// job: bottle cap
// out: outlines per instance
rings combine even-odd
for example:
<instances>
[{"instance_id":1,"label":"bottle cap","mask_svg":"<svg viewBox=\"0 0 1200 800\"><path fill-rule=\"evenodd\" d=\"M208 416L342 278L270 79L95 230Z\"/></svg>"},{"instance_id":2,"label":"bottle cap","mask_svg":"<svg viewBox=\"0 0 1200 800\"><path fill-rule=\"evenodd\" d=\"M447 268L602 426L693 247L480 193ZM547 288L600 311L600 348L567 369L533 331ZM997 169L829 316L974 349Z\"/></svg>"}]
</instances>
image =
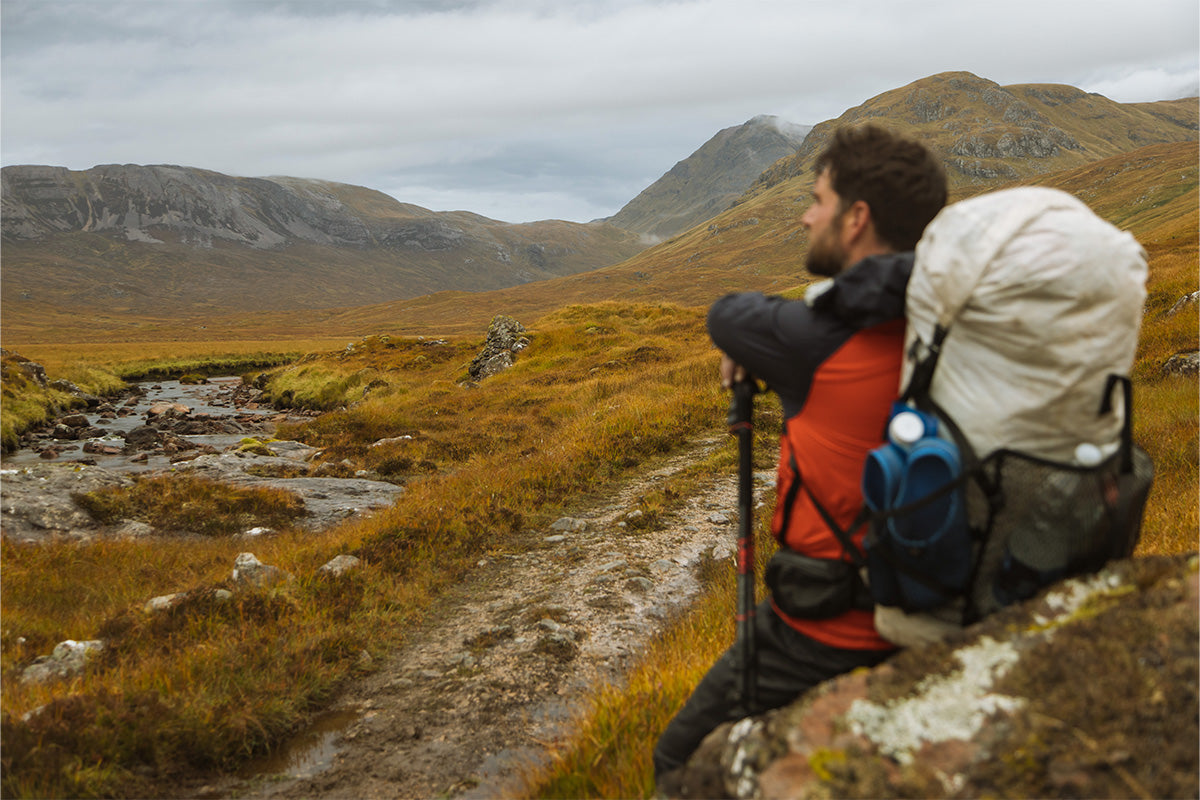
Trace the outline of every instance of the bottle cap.
<instances>
[{"instance_id":1,"label":"bottle cap","mask_svg":"<svg viewBox=\"0 0 1200 800\"><path fill-rule=\"evenodd\" d=\"M894 443L899 446L910 446L925 435L925 424L917 413L906 411L897 414L893 417L889 425L889 436Z\"/></svg>"},{"instance_id":2,"label":"bottle cap","mask_svg":"<svg viewBox=\"0 0 1200 800\"><path fill-rule=\"evenodd\" d=\"M1102 459L1102 454L1100 450L1096 445L1084 442L1078 445L1075 450L1074 454L1075 460L1078 464L1089 467L1098 465Z\"/></svg>"}]
</instances>

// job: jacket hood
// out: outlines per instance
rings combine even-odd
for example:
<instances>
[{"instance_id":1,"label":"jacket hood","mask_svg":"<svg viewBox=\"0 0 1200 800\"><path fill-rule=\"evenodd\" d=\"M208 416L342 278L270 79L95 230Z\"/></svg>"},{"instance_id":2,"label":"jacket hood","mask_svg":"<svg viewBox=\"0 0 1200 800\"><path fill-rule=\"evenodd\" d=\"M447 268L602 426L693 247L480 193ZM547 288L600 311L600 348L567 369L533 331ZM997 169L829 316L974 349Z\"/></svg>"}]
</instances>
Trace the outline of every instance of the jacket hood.
<instances>
[{"instance_id":1,"label":"jacket hood","mask_svg":"<svg viewBox=\"0 0 1200 800\"><path fill-rule=\"evenodd\" d=\"M812 303L813 308L833 315L860 328L866 328L904 317L906 288L913 268L914 256L912 252L900 252L867 257L836 276L829 289L815 298Z\"/></svg>"}]
</instances>

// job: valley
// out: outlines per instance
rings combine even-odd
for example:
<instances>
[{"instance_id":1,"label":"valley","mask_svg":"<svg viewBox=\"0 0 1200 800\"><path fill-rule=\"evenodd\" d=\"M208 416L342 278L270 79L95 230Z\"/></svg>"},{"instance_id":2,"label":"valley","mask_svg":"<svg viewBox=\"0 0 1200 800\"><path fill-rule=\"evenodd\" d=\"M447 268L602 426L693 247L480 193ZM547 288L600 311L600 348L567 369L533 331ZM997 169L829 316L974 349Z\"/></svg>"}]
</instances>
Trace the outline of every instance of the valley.
<instances>
[{"instance_id":1,"label":"valley","mask_svg":"<svg viewBox=\"0 0 1200 800\"><path fill-rule=\"evenodd\" d=\"M724 292L753 290L798 296L811 279L800 267L809 240L802 225L815 155L835 125L878 121L927 141L947 163L953 200L1021 183L1063 188L1139 239L1149 255L1149 289L1134 375L1138 401L1135 435L1158 467L1138 555L1176 554L1196 549L1196 372L1171 373L1171 359L1196 360L1200 211L1196 99L1123 105L1061 85L1002 86L968 73L942 73L879 95L781 145L791 151L738 177L735 197L719 173L745 168L719 145L760 128L725 130L611 219L584 224L551 220L514 226L465 212L438 213L401 203L372 189L291 178L243 179L185 167L108 166L77 173L47 167L5 168L0 330L6 347L109 402L125 379L171 380L193 371L252 387L269 429L238 421L262 448L297 446L287 469L401 487L388 504L305 527L289 517L271 535L245 539L250 517L288 503L273 494L252 495L245 518L227 510L232 498L200 480L178 499L152 481L137 495L99 492L90 505L171 519L172 535L63 537L31 547L4 534L2 676L5 795L238 797L559 796L551 786L573 785L570 796L648 796L648 752L667 717L730 637L733 452L703 313ZM4 373L6 441L73 410L70 398ZM108 642L84 673L41 685L21 680L25 670L65 640ZM504 372L476 381L467 371L499 314L523 323L525 340ZM297 770L260 761L325 720L336 720L318 767ZM767 501L781 411L764 397L756 445L759 494ZM247 551L292 579L253 589L237 583L235 560ZM345 555L360 566L335 580L323 567ZM172 481L186 468L158 454L151 465ZM149 614L146 604L170 592L180 604ZM228 521L215 536L185 527ZM757 530L766 545L765 506Z\"/></svg>"}]
</instances>

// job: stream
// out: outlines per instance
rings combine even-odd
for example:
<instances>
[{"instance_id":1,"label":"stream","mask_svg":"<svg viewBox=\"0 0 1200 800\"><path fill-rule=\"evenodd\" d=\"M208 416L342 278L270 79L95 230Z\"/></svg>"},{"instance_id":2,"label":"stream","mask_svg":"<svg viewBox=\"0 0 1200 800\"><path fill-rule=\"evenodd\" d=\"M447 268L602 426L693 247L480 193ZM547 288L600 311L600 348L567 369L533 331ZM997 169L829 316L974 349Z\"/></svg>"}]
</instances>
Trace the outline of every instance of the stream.
<instances>
[{"instance_id":1,"label":"stream","mask_svg":"<svg viewBox=\"0 0 1200 800\"><path fill-rule=\"evenodd\" d=\"M3 467L11 468L56 461L81 461L113 471L128 473L161 470L171 467L170 456L160 453L137 454L111 451L125 449L125 438L132 430L147 424L149 410L159 403L180 404L190 409L189 418L209 424L205 427L228 429L222 432L180 433L181 438L198 446L207 446L219 451L237 444L246 436L268 437L285 415L268 406L260 407L252 400L238 405L240 376L210 377L205 384L184 384L176 380L135 383L129 394L111 402L103 402L99 406L66 415L86 417L89 435L82 439L59 439L54 436L54 430L44 430L27 437L18 451L2 456ZM90 441L93 446L83 450Z\"/></svg>"},{"instance_id":2,"label":"stream","mask_svg":"<svg viewBox=\"0 0 1200 800\"><path fill-rule=\"evenodd\" d=\"M24 435L21 448L0 460L0 534L13 541L84 540L98 536L161 535L144 525L100 525L74 498L79 495L120 484L139 474L187 474L232 485L276 488L292 492L304 503L304 513L296 523L305 530L320 531L348 518L390 505L404 488L361 470L351 477L313 461L319 450L301 442L271 439L280 422L304 420L311 412L283 412L257 404L258 392L244 388L239 377L222 377L197 385L170 381L148 382L134 387L129 395L87 410L64 415L42 430ZM268 451L248 452L237 447L246 436L263 441Z\"/></svg>"}]
</instances>

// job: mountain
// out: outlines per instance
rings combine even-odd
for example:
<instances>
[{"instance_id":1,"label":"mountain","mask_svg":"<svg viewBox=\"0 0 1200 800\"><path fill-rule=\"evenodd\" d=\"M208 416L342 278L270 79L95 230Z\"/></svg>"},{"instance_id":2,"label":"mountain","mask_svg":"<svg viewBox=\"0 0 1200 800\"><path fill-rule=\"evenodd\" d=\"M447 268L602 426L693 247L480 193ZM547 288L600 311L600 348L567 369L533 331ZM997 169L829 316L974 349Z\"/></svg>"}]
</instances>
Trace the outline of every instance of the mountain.
<instances>
[{"instance_id":1,"label":"mountain","mask_svg":"<svg viewBox=\"0 0 1200 800\"><path fill-rule=\"evenodd\" d=\"M782 157L793 155L812 127L784 122L775 116L757 116L742 125L721 130L689 157L681 161L606 221L625 229L661 238L665 238L703 222L728 208L765 170Z\"/></svg>"},{"instance_id":2,"label":"mountain","mask_svg":"<svg viewBox=\"0 0 1200 800\"><path fill-rule=\"evenodd\" d=\"M882 94L815 127L792 157L781 160L760 176L751 192L757 192L807 172L837 127L877 121L924 142L945 161L952 191L971 192L1004 182L1075 167L1085 163L1152 144L1196 140L1200 114L1195 98L1157 103L1122 104L1068 85L1029 84L1004 87L967 72L946 72Z\"/></svg>"},{"instance_id":3,"label":"mountain","mask_svg":"<svg viewBox=\"0 0 1200 800\"><path fill-rule=\"evenodd\" d=\"M83 337L168 340L175 336L212 339L276 339L281 337L358 336L387 331L404 335L482 335L494 313L512 314L527 325L564 305L609 300L705 306L728 290L795 291L809 279L801 267L808 237L799 220L807 206L816 146L837 124L872 120L925 140L946 161L955 199L1015 183L1044 183L1073 191L1114 223L1132 230L1144 243L1195 250L1197 234L1197 100L1122 104L1063 85L1002 86L966 73L946 73L883 94L815 127L795 155L782 158L729 208L659 244L606 267L487 292L444 291L392 302L381 288L369 302L326 302L323 308L300 315L255 304L254 291L271 291L270 279L312 283L305 293L316 298L332 271L344 283L356 284L364 250L324 247L301 259L303 248L238 250L215 241L206 267L223 254L241 267L220 272L233 288L211 281L192 291L185 269L160 278L165 266L149 256L164 246L139 244L144 259L133 265L135 277L190 298L207 328L200 334L195 320L178 320L157 305L136 314L122 310L136 304L115 292L125 286L91 276L73 291L55 288L61 260L78 257L79 231L44 244L40 259L24 266L25 275L36 274L43 293L23 298L13 285L9 267L24 255L6 241L4 249L3 328L7 342L79 341ZM342 202L353 209L380 203L403 224L419 213L373 191L347 188ZM105 247L119 248L117 238L88 233L93 261L99 261ZM423 219L447 219L462 227L490 222L471 215L438 215L425 211ZM590 231L592 235L636 236L609 226L573 226L561 233ZM207 300L207 294L224 297L236 290L250 296L231 307ZM528 234L544 223L511 227ZM60 306L38 300L45 297L62 297ZM366 253L391 253L385 247Z\"/></svg>"},{"instance_id":4,"label":"mountain","mask_svg":"<svg viewBox=\"0 0 1200 800\"><path fill-rule=\"evenodd\" d=\"M639 236L608 224L549 221L513 225L465 212L433 212L363 187L299 178L243 178L178 166L107 165L81 171L45 166L10 166L0 170L4 256L3 294L6 314L16 305L34 300L44 306L79 307L95 304L132 314L181 314L349 306L412 297L447 289L490 290L587 270L621 261L646 246Z\"/></svg>"},{"instance_id":5,"label":"mountain","mask_svg":"<svg viewBox=\"0 0 1200 800\"><path fill-rule=\"evenodd\" d=\"M609 301L706 306L729 291L795 292L811 279L802 268L808 235L799 221L807 207L812 180L810 139L828 134L832 123L816 125L798 154L779 163L732 208L619 264L594 271L478 295L447 293L327 315L319 323L326 329L368 331L386 328L406 335L454 334L481 335L493 313L509 313L528 325L567 304ZM1010 185L1035 184L1057 187L1079 196L1103 217L1132 232L1152 252L1152 271L1169 250L1194 264L1198 237L1200 154L1195 127L1197 99L1123 105L1065 86L1038 86L1037 92L1076 98L1081 105L1058 111L1064 123L1078 115L1069 135L1086 145L1058 156L1063 167L1054 170L1054 158L1021 151L993 157L989 164L1001 175L1028 175L1012 179L955 172L952 140L943 140L942 120L913 123L907 110L935 91L954 89L943 76L934 76L911 86L874 99L844 113L842 120L872 120L928 141L942 156L954 185L951 201ZM1007 105L981 103L971 109L957 135L982 137L1004 125ZM973 79L971 93L995 87L991 82ZM943 100L948 104L960 102L951 90ZM1165 142L1138 147L1138 141L1159 139ZM770 174L785 169L794 173L789 177ZM1089 160L1089 152L1108 152Z\"/></svg>"},{"instance_id":6,"label":"mountain","mask_svg":"<svg viewBox=\"0 0 1200 800\"><path fill-rule=\"evenodd\" d=\"M807 207L796 199L806 178L797 178L749 199L711 221L621 263L593 271L485 293L444 292L404 301L347 309L321 310L299 319L276 313L210 321L206 338L357 337L380 332L403 335L482 337L493 315L508 313L535 330L540 317L572 305L613 301L642 304L652 319L654 304L705 306L728 291L748 290L796 294L809 280L800 267L806 243L794 221ZM1193 275L1198 241L1200 194L1200 149L1196 141L1153 145L1020 183L1053 186L1081 197L1103 217L1132 232L1150 252L1152 272L1177 257ZM104 321L96 329L103 335L112 335L114 321Z\"/></svg>"}]
</instances>

